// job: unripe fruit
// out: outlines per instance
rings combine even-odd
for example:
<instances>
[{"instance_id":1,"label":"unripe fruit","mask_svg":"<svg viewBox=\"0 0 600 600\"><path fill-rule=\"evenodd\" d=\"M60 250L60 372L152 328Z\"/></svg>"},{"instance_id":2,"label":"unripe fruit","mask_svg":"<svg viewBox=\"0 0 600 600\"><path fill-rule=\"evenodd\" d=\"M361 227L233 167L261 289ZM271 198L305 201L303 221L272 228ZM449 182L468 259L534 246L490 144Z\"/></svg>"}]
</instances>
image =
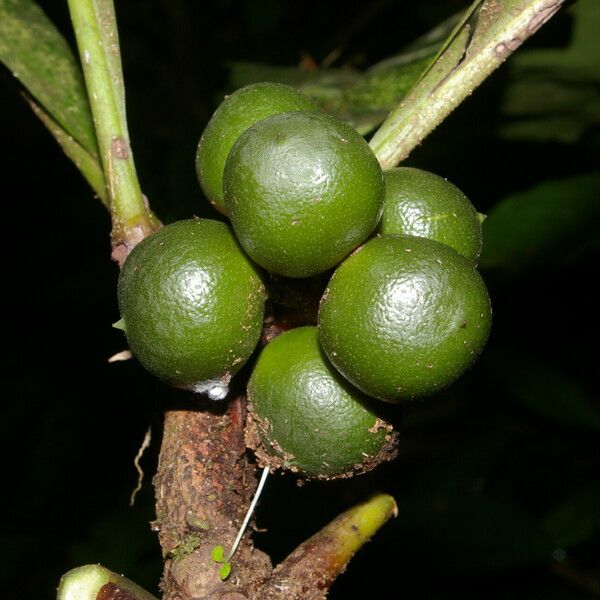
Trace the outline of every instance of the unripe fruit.
<instances>
[{"instance_id":1,"label":"unripe fruit","mask_svg":"<svg viewBox=\"0 0 600 600\"><path fill-rule=\"evenodd\" d=\"M248 85L227 96L213 115L203 133L198 146L196 158L196 169L199 181L204 192L214 207L221 212L226 213L223 199L223 174L225 162L234 143L245 130L262 119L279 113L298 110L319 111L318 105L312 100L293 88L282 84L266 82Z\"/></svg>"},{"instance_id":2,"label":"unripe fruit","mask_svg":"<svg viewBox=\"0 0 600 600\"><path fill-rule=\"evenodd\" d=\"M331 478L348 476L368 470L394 455L395 436L390 426L380 419L374 411L370 400L347 383L329 363L319 345L317 329L313 327L301 327L284 333L269 343L262 351L254 368L248 387L250 414L248 429L248 444L255 452L261 464L298 471L310 478Z\"/></svg>"},{"instance_id":3,"label":"unripe fruit","mask_svg":"<svg viewBox=\"0 0 600 600\"><path fill-rule=\"evenodd\" d=\"M491 323L491 306L485 285L472 263L446 245L424 238L387 235L372 239L340 265L334 274L322 299L319 312L320 341L330 360L348 380L368 395L388 401L397 401L433 393L455 380L477 357L486 343Z\"/></svg>"},{"instance_id":4,"label":"unripe fruit","mask_svg":"<svg viewBox=\"0 0 600 600\"><path fill-rule=\"evenodd\" d=\"M378 162L365 140L351 127L324 113L301 112L284 113L262 120L242 134L232 149L225 165L224 184L225 204L237 237L246 251L258 264L275 273L291 277L307 277L323 272L336 265L369 236L377 224L383 207L383 176Z\"/></svg>"},{"instance_id":5,"label":"unripe fruit","mask_svg":"<svg viewBox=\"0 0 600 600\"><path fill-rule=\"evenodd\" d=\"M385 187L385 197L384 210L377 231L382 234L400 234L427 238L446 244L476 264L482 248L482 229L479 214L461 190L440 176L420 169L405 167L391 169L384 173Z\"/></svg>"},{"instance_id":6,"label":"unripe fruit","mask_svg":"<svg viewBox=\"0 0 600 600\"><path fill-rule=\"evenodd\" d=\"M119 307L128 342L133 353L147 369L160 378L177 386L208 393L214 400L226 395L228 380L247 360L258 342L263 322L265 290L257 269L241 250L228 226L212 220L190 219L166 226L137 245L127 259L120 274L118 285Z\"/></svg>"}]
</instances>

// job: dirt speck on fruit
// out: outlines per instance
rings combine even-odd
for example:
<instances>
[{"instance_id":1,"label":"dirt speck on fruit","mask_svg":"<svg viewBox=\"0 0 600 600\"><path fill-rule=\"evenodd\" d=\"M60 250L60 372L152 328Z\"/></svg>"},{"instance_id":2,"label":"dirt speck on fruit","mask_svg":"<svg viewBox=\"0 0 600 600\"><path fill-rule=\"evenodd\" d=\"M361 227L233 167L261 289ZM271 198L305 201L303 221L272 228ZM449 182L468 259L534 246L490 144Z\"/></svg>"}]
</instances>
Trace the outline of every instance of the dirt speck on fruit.
<instances>
[{"instance_id":1,"label":"dirt speck on fruit","mask_svg":"<svg viewBox=\"0 0 600 600\"><path fill-rule=\"evenodd\" d=\"M297 474L298 468L293 463L295 458L292 454L286 453L282 447L275 441L270 439L269 435L270 425L268 419L261 419L254 411L251 400L251 390L248 390L248 401L247 421L245 431L245 441L247 448L253 451L260 467L268 466L271 472L278 470L288 470ZM263 440L268 440L267 445Z\"/></svg>"},{"instance_id":2,"label":"dirt speck on fruit","mask_svg":"<svg viewBox=\"0 0 600 600\"><path fill-rule=\"evenodd\" d=\"M254 411L251 398L253 393L248 389L248 407L245 437L246 446L253 451L260 467L268 466L271 472L278 470L286 470L299 475L298 485L302 485L302 479L312 479L327 480L346 479L369 471L380 464L394 459L397 455L398 432L394 431L392 426L378 417L373 426L369 429L370 433L376 434L382 429L387 431L383 447L374 455L363 454L365 460L352 466L348 471L337 475L322 474L306 477L294 463L295 457L291 454L286 452L275 440L271 440L269 435L270 425L268 419L261 419Z\"/></svg>"},{"instance_id":3,"label":"dirt speck on fruit","mask_svg":"<svg viewBox=\"0 0 600 600\"><path fill-rule=\"evenodd\" d=\"M357 254L364 249L365 245L366 244L363 244L350 253L351 254L347 257L349 258Z\"/></svg>"},{"instance_id":4,"label":"dirt speck on fruit","mask_svg":"<svg viewBox=\"0 0 600 600\"><path fill-rule=\"evenodd\" d=\"M383 429L387 430L388 431L392 431L392 426L380 418L376 418L375 422L372 427L367 430L371 433L374 434Z\"/></svg>"}]
</instances>

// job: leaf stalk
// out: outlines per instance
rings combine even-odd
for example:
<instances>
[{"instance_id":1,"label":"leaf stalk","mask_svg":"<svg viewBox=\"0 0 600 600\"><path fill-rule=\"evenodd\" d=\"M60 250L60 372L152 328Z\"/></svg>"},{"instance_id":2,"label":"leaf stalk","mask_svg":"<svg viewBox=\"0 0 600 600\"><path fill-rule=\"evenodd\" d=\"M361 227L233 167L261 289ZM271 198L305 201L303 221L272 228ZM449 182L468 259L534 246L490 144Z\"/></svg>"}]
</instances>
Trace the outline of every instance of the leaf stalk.
<instances>
[{"instance_id":1,"label":"leaf stalk","mask_svg":"<svg viewBox=\"0 0 600 600\"><path fill-rule=\"evenodd\" d=\"M74 28L100 150L100 156L108 188L112 221L113 257L121 264L133 246L156 228L156 224L149 210L138 181L131 149L126 117L124 89L116 19L112 0L67 0Z\"/></svg>"},{"instance_id":2,"label":"leaf stalk","mask_svg":"<svg viewBox=\"0 0 600 600\"><path fill-rule=\"evenodd\" d=\"M384 170L392 168L406 158L414 148L464 100L529 37L533 34L559 10L564 0L506 0L502 2L495 0L477 0L467 10L465 17L451 35L440 53L395 110L390 114L369 142Z\"/></svg>"}]
</instances>

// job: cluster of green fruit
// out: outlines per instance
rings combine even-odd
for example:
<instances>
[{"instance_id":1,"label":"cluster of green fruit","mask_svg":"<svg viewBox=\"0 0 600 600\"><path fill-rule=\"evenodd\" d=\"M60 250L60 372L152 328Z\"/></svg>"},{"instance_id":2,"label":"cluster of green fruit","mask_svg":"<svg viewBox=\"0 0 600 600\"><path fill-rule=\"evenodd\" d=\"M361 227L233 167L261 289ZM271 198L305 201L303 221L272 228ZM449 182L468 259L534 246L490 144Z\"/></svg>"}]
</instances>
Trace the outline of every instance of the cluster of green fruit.
<instances>
[{"instance_id":1,"label":"cluster of green fruit","mask_svg":"<svg viewBox=\"0 0 600 600\"><path fill-rule=\"evenodd\" d=\"M300 471L307 477L334 478L367 470L392 455L396 435L381 417L379 400L397 402L433 393L456 379L480 354L488 335L492 313L486 288L476 269L481 246L480 217L466 197L454 186L438 176L417 169L399 168L383 173L369 145L354 129L321 111L309 98L286 86L268 83L249 86L224 99L200 139L196 163L200 184L213 205L230 219L231 226L214 220L193 219L168 225L142 242L131 253L122 270L118 290L123 327L134 355L152 372L169 383L222 399L227 395L230 378L249 360L261 336L268 291L276 277L300 289L316 276L336 269L321 295L317 321L276 336L263 348L252 370L247 389L250 412L247 439L261 463Z\"/></svg>"}]
</instances>

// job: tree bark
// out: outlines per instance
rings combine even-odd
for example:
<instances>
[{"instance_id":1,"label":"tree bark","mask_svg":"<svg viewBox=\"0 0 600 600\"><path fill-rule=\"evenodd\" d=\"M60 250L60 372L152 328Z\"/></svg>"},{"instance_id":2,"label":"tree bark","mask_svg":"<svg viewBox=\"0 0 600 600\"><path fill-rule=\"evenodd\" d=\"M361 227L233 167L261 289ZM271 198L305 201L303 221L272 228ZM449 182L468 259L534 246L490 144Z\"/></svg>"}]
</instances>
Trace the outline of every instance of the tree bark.
<instances>
[{"instance_id":1,"label":"tree bark","mask_svg":"<svg viewBox=\"0 0 600 600\"><path fill-rule=\"evenodd\" d=\"M256 487L255 466L247 460L244 438L244 429L246 416L245 398L238 397L227 403L216 403L195 398L189 400L196 405L185 410L170 410L166 412L158 470L154 480L156 495L156 520L153 527L158 533L165 563L162 586L165 600L254 600L258 598L257 591L271 574L270 558L254 548L249 536L245 536L232 561L231 575L224 583L219 576L220 565L210 557L214 546L222 545L226 554L233 542Z\"/></svg>"}]
</instances>

